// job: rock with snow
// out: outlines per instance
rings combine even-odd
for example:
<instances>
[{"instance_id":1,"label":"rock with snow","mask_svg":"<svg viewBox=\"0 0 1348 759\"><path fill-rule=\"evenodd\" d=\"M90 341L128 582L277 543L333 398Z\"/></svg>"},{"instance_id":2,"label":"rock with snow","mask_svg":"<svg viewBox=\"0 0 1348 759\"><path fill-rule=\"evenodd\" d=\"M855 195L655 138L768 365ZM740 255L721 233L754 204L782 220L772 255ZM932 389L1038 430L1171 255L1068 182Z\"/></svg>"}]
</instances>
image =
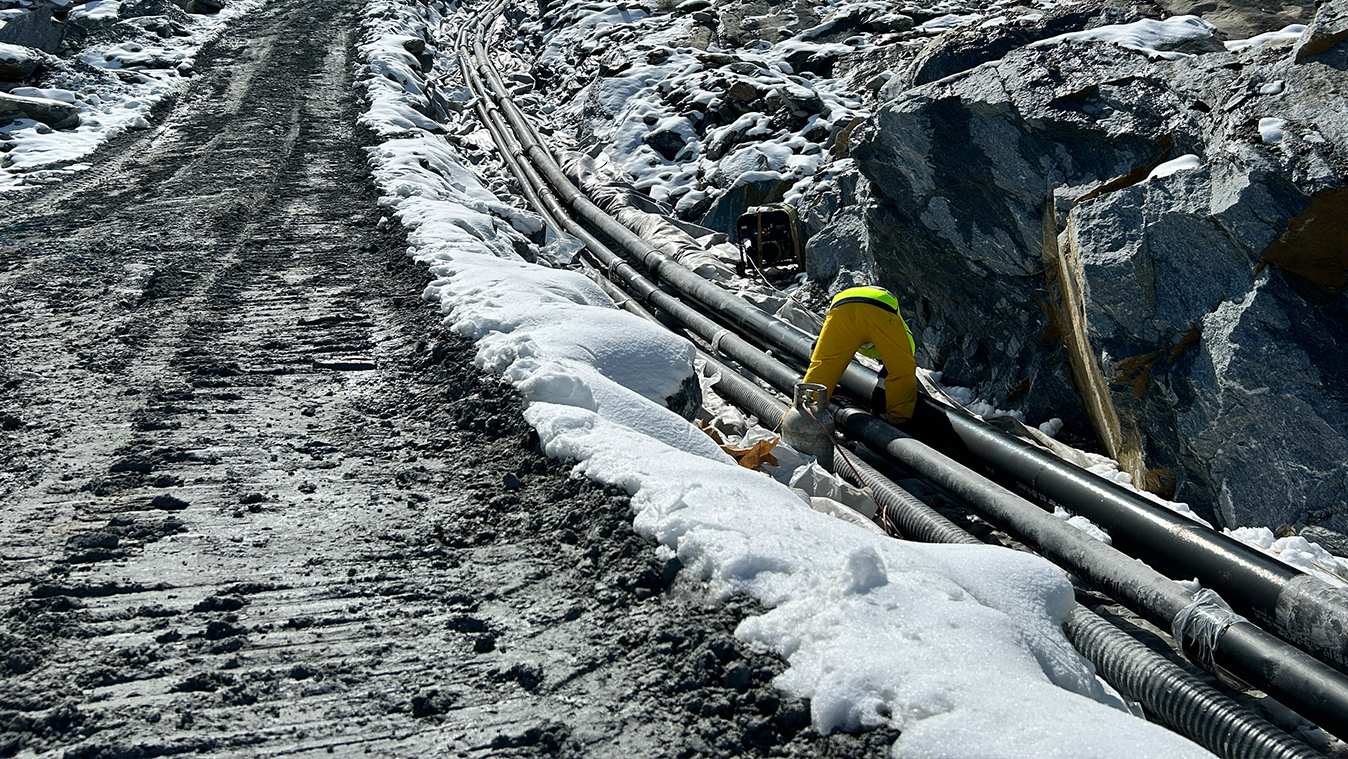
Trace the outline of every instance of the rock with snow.
<instances>
[{"instance_id":1,"label":"rock with snow","mask_svg":"<svg viewBox=\"0 0 1348 759\"><path fill-rule=\"evenodd\" d=\"M10 44L0 43L0 81L21 81L32 75L44 62L45 55L39 50L33 48Z\"/></svg>"},{"instance_id":2,"label":"rock with snow","mask_svg":"<svg viewBox=\"0 0 1348 759\"><path fill-rule=\"evenodd\" d=\"M1224 39L1245 39L1290 25L1308 23L1315 13L1315 3L1311 0L1291 0L1287 2L1269 3L1258 0L1152 0L1167 13L1174 16L1197 15L1215 27Z\"/></svg>"},{"instance_id":3,"label":"rock with snow","mask_svg":"<svg viewBox=\"0 0 1348 759\"><path fill-rule=\"evenodd\" d=\"M1130 22L1138 19L1136 12L1114 7L1098 8L1094 7L1066 6L1039 17L1013 24L1002 24L971 29L954 29L931 40L899 76L905 86L921 85L967 70L984 63L999 60L1012 51L1030 43L1078 30L1092 24Z\"/></svg>"},{"instance_id":4,"label":"rock with snow","mask_svg":"<svg viewBox=\"0 0 1348 759\"><path fill-rule=\"evenodd\" d=\"M133 28L149 34L154 34L162 39L166 39L178 36L186 36L188 33L182 23L175 19L165 15L149 15L130 18L120 22L119 26L124 25L129 28Z\"/></svg>"},{"instance_id":5,"label":"rock with snow","mask_svg":"<svg viewBox=\"0 0 1348 759\"><path fill-rule=\"evenodd\" d=\"M71 23L85 30L92 30L104 28L110 26L118 21L122 13L122 0L92 0L85 3L74 6L68 14L68 18Z\"/></svg>"},{"instance_id":6,"label":"rock with snow","mask_svg":"<svg viewBox=\"0 0 1348 759\"><path fill-rule=\"evenodd\" d=\"M0 124L19 119L30 119L55 129L70 129L80 125L80 109L76 105L49 98L33 97L0 92Z\"/></svg>"},{"instance_id":7,"label":"rock with snow","mask_svg":"<svg viewBox=\"0 0 1348 759\"><path fill-rule=\"evenodd\" d=\"M36 6L15 15L8 16L0 25L0 44L15 45L37 49L49 54L56 53L64 37L65 23L53 19L52 8L45 6Z\"/></svg>"},{"instance_id":8,"label":"rock with snow","mask_svg":"<svg viewBox=\"0 0 1348 759\"><path fill-rule=\"evenodd\" d=\"M1063 416L1076 434L1091 434L1061 336L1065 330L1085 336L1092 370L1117 416L1116 443L1139 453L1144 463L1131 468L1138 483L1168 489L1229 526L1307 522L1348 508L1348 295L1348 166L1340 156L1348 143L1348 114L1323 106L1342 98L1348 44L1337 33L1341 0L1332 0L1296 44L1227 46L1216 43L1212 26L1194 17L1104 26L1049 38L959 75L907 90L898 76L882 92L892 100L852 135L852 155L871 182L875 202L865 225L883 284L901 292L921 325L920 353L952 383L976 387L978 396L1014 404L1033 416ZM1050 232L1081 295L1079 316L1063 302L1054 248L1045 244L1045 205L1051 187Z\"/></svg>"}]
</instances>

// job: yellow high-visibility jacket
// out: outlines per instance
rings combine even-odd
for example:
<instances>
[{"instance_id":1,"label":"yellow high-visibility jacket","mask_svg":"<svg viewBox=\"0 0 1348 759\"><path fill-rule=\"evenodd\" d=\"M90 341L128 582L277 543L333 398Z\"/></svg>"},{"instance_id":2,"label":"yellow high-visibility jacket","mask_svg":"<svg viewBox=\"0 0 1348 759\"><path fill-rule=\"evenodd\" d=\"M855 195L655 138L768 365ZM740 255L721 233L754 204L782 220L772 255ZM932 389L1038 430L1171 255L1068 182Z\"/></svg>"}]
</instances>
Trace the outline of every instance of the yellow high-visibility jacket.
<instances>
[{"instance_id":1,"label":"yellow high-visibility jacket","mask_svg":"<svg viewBox=\"0 0 1348 759\"><path fill-rule=\"evenodd\" d=\"M831 396L843 373L857 351L867 343L871 344L886 368L885 391L888 419L895 424L905 422L912 417L916 403L915 342L907 325L900 314L897 299L885 289L876 287L856 287L842 291L834 297L814 349L804 381L826 385Z\"/></svg>"}]
</instances>

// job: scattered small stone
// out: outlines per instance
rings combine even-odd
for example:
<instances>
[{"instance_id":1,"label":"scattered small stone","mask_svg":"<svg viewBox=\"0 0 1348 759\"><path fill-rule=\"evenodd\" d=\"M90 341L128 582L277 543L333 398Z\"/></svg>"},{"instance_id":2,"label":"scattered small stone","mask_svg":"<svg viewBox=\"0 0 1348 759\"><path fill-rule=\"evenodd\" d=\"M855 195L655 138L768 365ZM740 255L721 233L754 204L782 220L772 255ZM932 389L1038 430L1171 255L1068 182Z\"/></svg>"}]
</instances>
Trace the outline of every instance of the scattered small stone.
<instances>
[{"instance_id":1,"label":"scattered small stone","mask_svg":"<svg viewBox=\"0 0 1348 759\"><path fill-rule=\"evenodd\" d=\"M120 543L120 539L118 535L106 532L93 532L74 536L69 540L73 548L88 550L93 549L116 549Z\"/></svg>"},{"instance_id":2,"label":"scattered small stone","mask_svg":"<svg viewBox=\"0 0 1348 759\"><path fill-rule=\"evenodd\" d=\"M723 677L723 683L728 687L740 692L745 692L751 684L752 680L752 675L748 666L743 661L737 661L726 668Z\"/></svg>"},{"instance_id":3,"label":"scattered small stone","mask_svg":"<svg viewBox=\"0 0 1348 759\"><path fill-rule=\"evenodd\" d=\"M494 651L496 647L496 640L494 636L490 634L486 634L478 637L474 643L474 651L479 654L484 654Z\"/></svg>"},{"instance_id":4,"label":"scattered small stone","mask_svg":"<svg viewBox=\"0 0 1348 759\"><path fill-rule=\"evenodd\" d=\"M503 485L508 490L518 489L521 483L517 475L513 473L506 473L503 478Z\"/></svg>"},{"instance_id":5,"label":"scattered small stone","mask_svg":"<svg viewBox=\"0 0 1348 759\"><path fill-rule=\"evenodd\" d=\"M110 472L115 473L128 472L144 474L150 473L153 469L153 463L148 459L140 457L129 457L113 463L110 468Z\"/></svg>"},{"instance_id":6,"label":"scattered small stone","mask_svg":"<svg viewBox=\"0 0 1348 759\"><path fill-rule=\"evenodd\" d=\"M309 481L305 481L298 486L298 490L303 493L308 494L314 493L317 489L316 485Z\"/></svg>"},{"instance_id":7,"label":"scattered small stone","mask_svg":"<svg viewBox=\"0 0 1348 759\"><path fill-rule=\"evenodd\" d=\"M171 495L165 494L154 497L151 502L151 506L158 509L170 511L177 511L186 509L189 505L189 503Z\"/></svg>"}]
</instances>

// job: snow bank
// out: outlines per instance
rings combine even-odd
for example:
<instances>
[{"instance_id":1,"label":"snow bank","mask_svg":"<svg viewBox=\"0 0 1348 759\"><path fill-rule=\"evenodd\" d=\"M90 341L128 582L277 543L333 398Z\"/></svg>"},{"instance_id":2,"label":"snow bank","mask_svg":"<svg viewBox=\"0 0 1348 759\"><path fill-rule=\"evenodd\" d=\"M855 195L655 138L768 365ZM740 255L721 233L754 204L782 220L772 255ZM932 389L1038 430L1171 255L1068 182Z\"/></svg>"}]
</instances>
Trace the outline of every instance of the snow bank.
<instances>
[{"instance_id":1,"label":"snow bank","mask_svg":"<svg viewBox=\"0 0 1348 759\"><path fill-rule=\"evenodd\" d=\"M680 557L687 570L722 595L748 593L770 610L741 624L737 636L783 655L789 666L775 684L794 695L810 698L814 725L822 731L886 724L902 730L895 755L955 757L1005 756L1197 757L1210 755L1181 738L1103 703L1110 700L1089 666L1067 643L1059 625L1072 608L1073 592L1063 572L1037 557L994 547L925 545L894 541L813 511L777 479L736 466L707 436L658 402L688 377L693 355L688 344L614 308L602 291L580 274L527 263L514 255L530 217L495 200L442 140L401 125L402 106L370 85L374 106L369 119L386 121L389 133L404 133L371 151L371 164L385 204L409 230L412 252L436 277L426 296L440 299L448 325L477 341L477 363L506 377L528 401L525 415L549 455L577 460L576 472L630 492L637 529ZM370 2L363 50L373 78L398 51L385 38L410 34L425 18L395 21L397 0ZM446 30L463 20L445 19Z\"/></svg>"}]
</instances>

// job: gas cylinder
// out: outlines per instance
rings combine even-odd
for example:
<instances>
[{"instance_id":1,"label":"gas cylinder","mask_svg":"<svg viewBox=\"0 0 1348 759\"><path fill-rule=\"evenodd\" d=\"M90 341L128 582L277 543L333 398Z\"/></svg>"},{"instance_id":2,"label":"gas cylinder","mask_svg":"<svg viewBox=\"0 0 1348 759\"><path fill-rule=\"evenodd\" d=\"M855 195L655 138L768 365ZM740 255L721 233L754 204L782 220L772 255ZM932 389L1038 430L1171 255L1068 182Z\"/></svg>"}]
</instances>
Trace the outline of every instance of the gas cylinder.
<instances>
[{"instance_id":1,"label":"gas cylinder","mask_svg":"<svg viewBox=\"0 0 1348 759\"><path fill-rule=\"evenodd\" d=\"M831 470L833 443L834 422L827 410L828 389L822 384L801 382L795 385L792 406L783 418L781 426L782 439L785 443L801 453L814 456L820 465Z\"/></svg>"}]
</instances>

